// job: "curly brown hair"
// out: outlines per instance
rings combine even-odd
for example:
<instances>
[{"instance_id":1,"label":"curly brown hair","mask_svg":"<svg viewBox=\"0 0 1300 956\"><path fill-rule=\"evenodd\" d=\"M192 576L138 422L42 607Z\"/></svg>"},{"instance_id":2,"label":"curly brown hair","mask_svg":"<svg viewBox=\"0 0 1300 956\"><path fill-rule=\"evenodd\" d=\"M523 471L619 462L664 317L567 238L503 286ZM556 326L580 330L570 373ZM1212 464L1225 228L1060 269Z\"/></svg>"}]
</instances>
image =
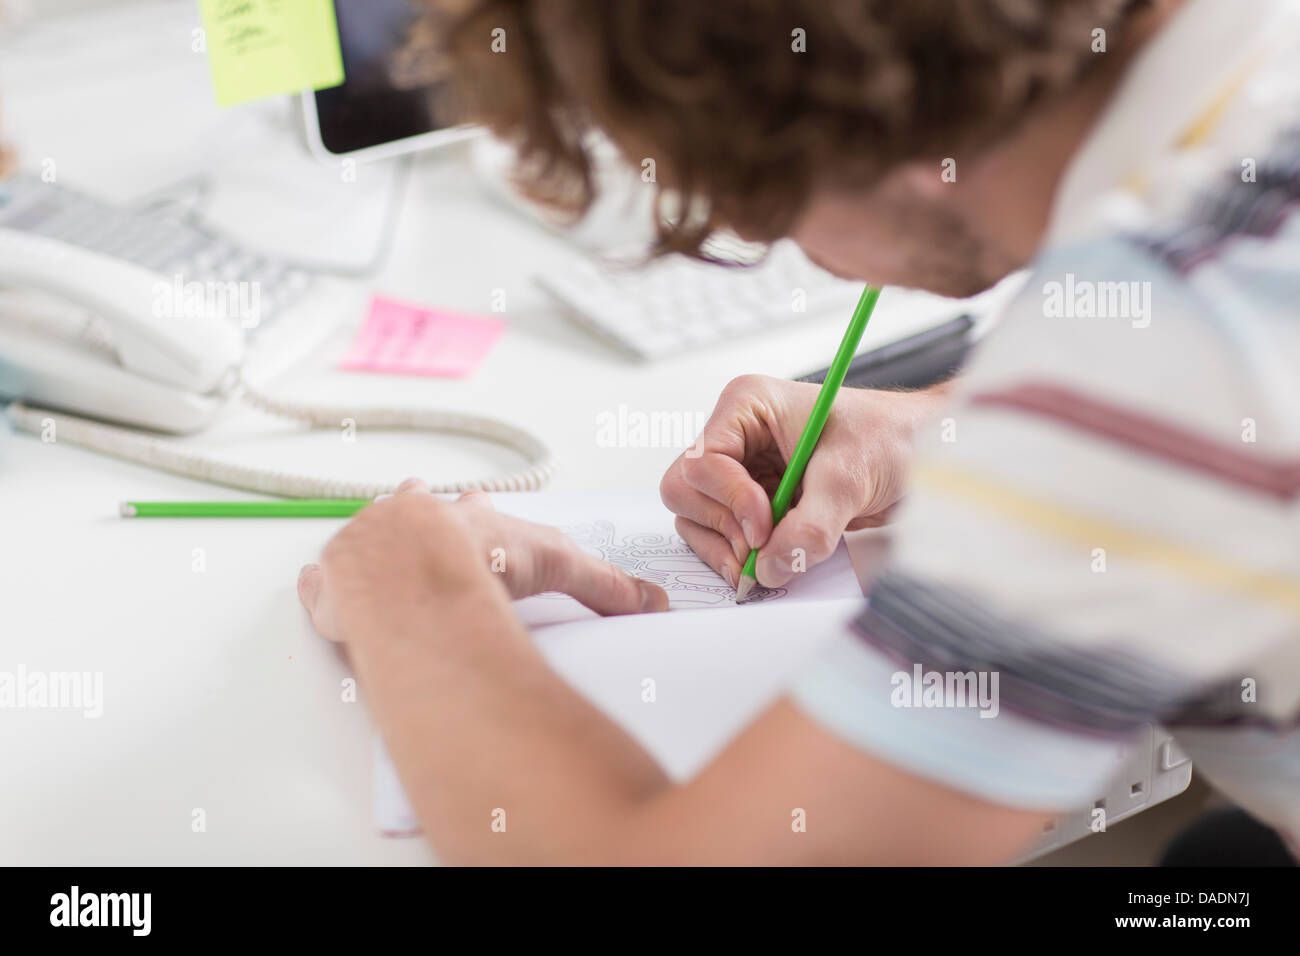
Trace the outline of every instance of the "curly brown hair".
<instances>
[{"instance_id":1,"label":"curly brown hair","mask_svg":"<svg viewBox=\"0 0 1300 956\"><path fill-rule=\"evenodd\" d=\"M633 163L655 159L660 220L658 249L698 255L702 241L717 227L730 226L749 238L771 240L787 234L816 186L865 186L898 163L968 153L1008 133L1025 114L1073 87L1100 57L1092 51L1095 29L1111 30L1145 0L422 0L423 13L406 52L447 79L453 116L484 124L520 148L519 178L531 196L579 215L594 199L590 130L601 129Z\"/></svg>"}]
</instances>

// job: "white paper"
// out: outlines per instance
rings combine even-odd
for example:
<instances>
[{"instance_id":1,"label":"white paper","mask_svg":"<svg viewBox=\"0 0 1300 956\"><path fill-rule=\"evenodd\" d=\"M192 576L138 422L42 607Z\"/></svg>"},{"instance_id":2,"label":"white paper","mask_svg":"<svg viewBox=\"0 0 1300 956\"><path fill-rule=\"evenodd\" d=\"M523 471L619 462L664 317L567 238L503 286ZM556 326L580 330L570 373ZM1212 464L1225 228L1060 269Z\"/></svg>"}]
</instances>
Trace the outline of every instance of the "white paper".
<instances>
[{"instance_id":1,"label":"white paper","mask_svg":"<svg viewBox=\"0 0 1300 956\"><path fill-rule=\"evenodd\" d=\"M723 578L703 563L674 531L674 518L653 493L635 492L550 493L546 492L493 496L498 511L561 528L586 551L617 566L636 577L651 581L667 590L672 612L691 610L735 610L735 592ZM843 540L832 558L797 575L786 587L770 590L756 586L739 611L748 615L776 601L801 601L833 599L862 594ZM563 622L601 618L565 595L545 594L515 602L522 621L532 628Z\"/></svg>"},{"instance_id":2,"label":"white paper","mask_svg":"<svg viewBox=\"0 0 1300 956\"><path fill-rule=\"evenodd\" d=\"M841 633L862 604L862 593L843 541L832 558L798 575L786 586L737 606L726 582L699 560L673 531L673 517L651 492L538 493L493 496L498 511L562 528L590 552L666 589L671 602L668 613L601 618L564 595L539 595L515 603L522 620L531 627L544 657L570 684L642 744L678 780L698 770L767 703L778 696L817 649ZM383 746L377 748L375 775L375 816L380 831L392 835L415 833L415 818Z\"/></svg>"},{"instance_id":3,"label":"white paper","mask_svg":"<svg viewBox=\"0 0 1300 956\"><path fill-rule=\"evenodd\" d=\"M396 769L380 737L376 736L373 759L372 777L373 783L374 815L376 828L385 836L409 836L419 834L421 829L419 821L404 792Z\"/></svg>"}]
</instances>

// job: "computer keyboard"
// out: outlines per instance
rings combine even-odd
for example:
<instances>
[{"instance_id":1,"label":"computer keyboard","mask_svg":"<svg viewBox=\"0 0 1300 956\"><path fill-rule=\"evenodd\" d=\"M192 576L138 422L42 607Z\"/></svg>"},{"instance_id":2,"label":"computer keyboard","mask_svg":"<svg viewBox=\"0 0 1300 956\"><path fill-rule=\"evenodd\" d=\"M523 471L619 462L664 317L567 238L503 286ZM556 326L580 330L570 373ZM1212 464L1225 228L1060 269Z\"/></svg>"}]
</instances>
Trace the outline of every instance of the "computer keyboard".
<instances>
[{"instance_id":1,"label":"computer keyboard","mask_svg":"<svg viewBox=\"0 0 1300 956\"><path fill-rule=\"evenodd\" d=\"M838 279L811 263L790 240L783 240L773 245L766 257L754 265L722 267L674 254L637 267L585 261L564 272L538 275L535 281L566 308L581 325L624 350L642 358L651 359L719 342L824 312L849 313L862 291L861 283Z\"/></svg>"}]
</instances>

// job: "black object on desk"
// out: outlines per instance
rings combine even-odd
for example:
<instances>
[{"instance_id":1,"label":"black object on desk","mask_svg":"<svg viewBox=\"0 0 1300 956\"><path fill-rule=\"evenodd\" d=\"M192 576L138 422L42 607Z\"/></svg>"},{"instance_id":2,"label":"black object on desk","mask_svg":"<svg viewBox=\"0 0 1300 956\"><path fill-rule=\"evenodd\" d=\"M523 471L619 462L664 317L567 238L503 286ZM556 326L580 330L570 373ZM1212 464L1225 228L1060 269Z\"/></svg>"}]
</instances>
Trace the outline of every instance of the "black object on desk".
<instances>
[{"instance_id":1,"label":"black object on desk","mask_svg":"<svg viewBox=\"0 0 1300 956\"><path fill-rule=\"evenodd\" d=\"M974 324L973 316L965 314L936 327L858 355L850 365L844 381L844 386L864 388L880 388L917 389L934 385L951 378L964 362L971 346L970 332ZM823 369L797 378L800 382L822 383L829 369Z\"/></svg>"}]
</instances>

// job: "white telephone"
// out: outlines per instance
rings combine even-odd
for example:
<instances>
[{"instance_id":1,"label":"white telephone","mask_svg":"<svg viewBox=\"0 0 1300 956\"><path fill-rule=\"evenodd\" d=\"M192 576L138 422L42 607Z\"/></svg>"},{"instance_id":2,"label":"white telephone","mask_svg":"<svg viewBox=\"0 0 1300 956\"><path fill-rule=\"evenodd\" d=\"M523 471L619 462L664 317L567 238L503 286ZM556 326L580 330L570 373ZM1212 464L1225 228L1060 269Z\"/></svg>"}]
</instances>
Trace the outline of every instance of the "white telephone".
<instances>
[{"instance_id":1,"label":"white telephone","mask_svg":"<svg viewBox=\"0 0 1300 956\"><path fill-rule=\"evenodd\" d=\"M150 314L160 276L136 265L43 237L0 227L0 288L0 317L0 397L169 432L190 432L207 424L232 393L244 355L243 336L239 325L220 314L157 316Z\"/></svg>"},{"instance_id":2,"label":"white telephone","mask_svg":"<svg viewBox=\"0 0 1300 956\"><path fill-rule=\"evenodd\" d=\"M188 433L208 425L233 394L240 373L264 383L316 345L361 298L344 283L325 279L256 253L195 223L187 214L125 209L30 174L20 174L0 182L0 396L163 432ZM252 291L252 302L240 301L240 293Z\"/></svg>"},{"instance_id":3,"label":"white telephone","mask_svg":"<svg viewBox=\"0 0 1300 956\"><path fill-rule=\"evenodd\" d=\"M527 455L530 466L510 476L441 484L435 490L521 490L541 487L554 468L546 446L524 431L494 419L463 413L411 409L304 406L266 397L260 386L315 346L339 318L360 308L360 293L345 283L312 275L255 254L189 224L121 210L27 175L0 182L0 397L9 418L18 428L37 433L54 420L59 438L156 467L236 487L285 496L367 498L393 490L389 485L333 481L325 478L233 465L207 458L190 448L133 429L185 434L206 427L230 401L239 400L316 427L335 427L348 417L359 427L428 429L466 433L505 443ZM251 287L255 309L238 293Z\"/></svg>"}]
</instances>

